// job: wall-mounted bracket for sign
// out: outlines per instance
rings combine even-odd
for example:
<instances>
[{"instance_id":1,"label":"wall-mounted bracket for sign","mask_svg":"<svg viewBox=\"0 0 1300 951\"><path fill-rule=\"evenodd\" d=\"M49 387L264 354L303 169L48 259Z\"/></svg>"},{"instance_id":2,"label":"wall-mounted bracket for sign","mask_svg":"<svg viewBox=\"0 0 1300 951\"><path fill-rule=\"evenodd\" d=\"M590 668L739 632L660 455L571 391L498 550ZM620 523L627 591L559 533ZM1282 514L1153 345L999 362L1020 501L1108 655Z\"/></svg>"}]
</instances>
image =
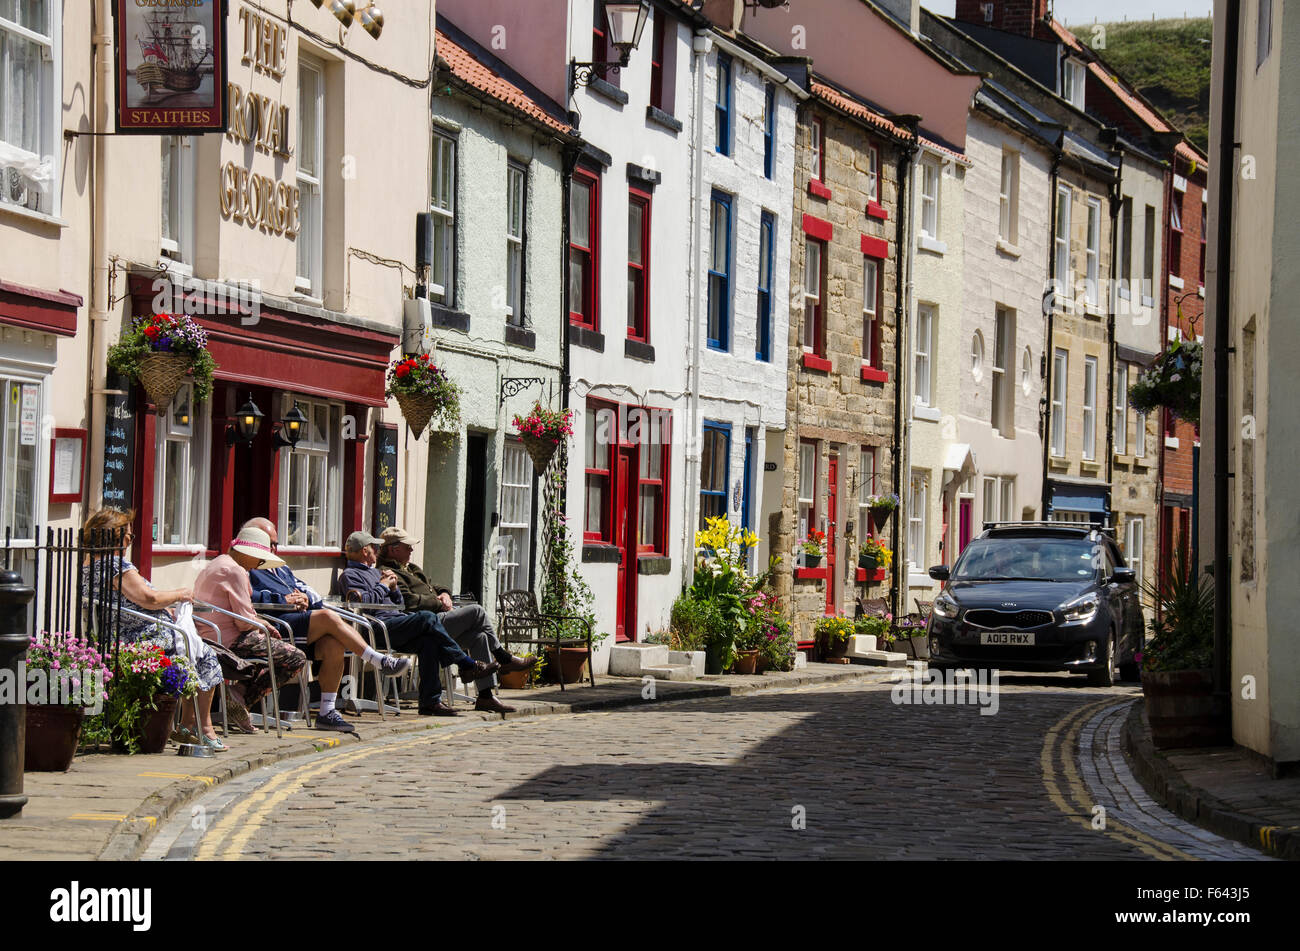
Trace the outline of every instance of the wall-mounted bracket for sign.
<instances>
[{"instance_id":1,"label":"wall-mounted bracket for sign","mask_svg":"<svg viewBox=\"0 0 1300 951\"><path fill-rule=\"evenodd\" d=\"M543 387L547 381L542 378L507 377L502 379L501 385L499 405L504 405L505 400L516 395L534 384Z\"/></svg>"}]
</instances>

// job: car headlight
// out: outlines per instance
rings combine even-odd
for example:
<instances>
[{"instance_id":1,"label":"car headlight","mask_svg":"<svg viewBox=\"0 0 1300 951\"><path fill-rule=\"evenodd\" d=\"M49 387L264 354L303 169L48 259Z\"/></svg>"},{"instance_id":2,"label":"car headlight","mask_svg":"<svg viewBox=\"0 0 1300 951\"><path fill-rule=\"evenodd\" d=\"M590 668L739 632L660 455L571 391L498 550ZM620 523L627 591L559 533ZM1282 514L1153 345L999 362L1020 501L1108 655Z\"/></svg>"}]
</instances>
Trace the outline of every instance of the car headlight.
<instances>
[{"instance_id":1,"label":"car headlight","mask_svg":"<svg viewBox=\"0 0 1300 951\"><path fill-rule=\"evenodd\" d=\"M946 593L941 593L934 601L932 607L933 612L942 618L947 619L955 618L959 612L959 606L956 601Z\"/></svg>"},{"instance_id":2,"label":"car headlight","mask_svg":"<svg viewBox=\"0 0 1300 951\"><path fill-rule=\"evenodd\" d=\"M1100 600L1095 592L1090 592L1062 606L1061 610L1065 623L1081 623L1089 621L1096 615L1100 605Z\"/></svg>"}]
</instances>

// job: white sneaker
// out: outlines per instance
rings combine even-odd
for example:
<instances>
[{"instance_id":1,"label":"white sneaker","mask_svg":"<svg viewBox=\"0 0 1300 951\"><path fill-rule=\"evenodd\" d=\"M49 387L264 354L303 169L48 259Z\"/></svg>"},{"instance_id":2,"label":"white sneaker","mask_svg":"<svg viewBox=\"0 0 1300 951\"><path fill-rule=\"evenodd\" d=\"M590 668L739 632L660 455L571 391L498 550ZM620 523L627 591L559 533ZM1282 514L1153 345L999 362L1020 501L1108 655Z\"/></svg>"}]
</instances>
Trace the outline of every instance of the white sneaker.
<instances>
[{"instance_id":1,"label":"white sneaker","mask_svg":"<svg viewBox=\"0 0 1300 951\"><path fill-rule=\"evenodd\" d=\"M381 660L379 668L383 676L388 677L397 677L404 673L410 668L412 661L410 657L397 657L389 655L385 655Z\"/></svg>"}]
</instances>

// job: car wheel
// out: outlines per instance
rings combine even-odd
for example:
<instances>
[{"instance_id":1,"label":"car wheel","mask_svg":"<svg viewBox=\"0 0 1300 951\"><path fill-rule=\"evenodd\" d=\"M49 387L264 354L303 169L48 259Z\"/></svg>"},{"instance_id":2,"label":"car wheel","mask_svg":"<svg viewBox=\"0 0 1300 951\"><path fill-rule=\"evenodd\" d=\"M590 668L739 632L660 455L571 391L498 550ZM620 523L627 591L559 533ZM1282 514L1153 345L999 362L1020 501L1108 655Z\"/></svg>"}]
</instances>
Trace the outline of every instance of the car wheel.
<instances>
[{"instance_id":1,"label":"car wheel","mask_svg":"<svg viewBox=\"0 0 1300 951\"><path fill-rule=\"evenodd\" d=\"M1088 685L1094 687L1111 687L1113 683L1113 675L1115 655L1115 638L1113 633L1107 638L1104 664L1102 669L1088 672Z\"/></svg>"}]
</instances>

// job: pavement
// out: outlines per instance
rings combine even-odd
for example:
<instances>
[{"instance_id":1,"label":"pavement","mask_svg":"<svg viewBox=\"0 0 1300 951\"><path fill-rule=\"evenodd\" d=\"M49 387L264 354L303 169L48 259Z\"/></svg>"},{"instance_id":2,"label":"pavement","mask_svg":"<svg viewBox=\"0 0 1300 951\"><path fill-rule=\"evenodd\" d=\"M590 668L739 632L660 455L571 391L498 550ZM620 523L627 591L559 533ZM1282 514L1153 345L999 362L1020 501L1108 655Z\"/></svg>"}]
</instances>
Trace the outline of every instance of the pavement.
<instances>
[{"instance_id":1,"label":"pavement","mask_svg":"<svg viewBox=\"0 0 1300 951\"><path fill-rule=\"evenodd\" d=\"M707 676L692 682L654 681L652 686L639 678L598 676L595 688L585 684L499 692L499 696L519 710L507 717L475 712L461 701L459 718L419 717L413 704L404 704L402 714L381 719L377 713L346 716L358 729L354 735L319 732L300 725L278 737L273 732L250 736L236 735L229 740L230 751L208 758L179 757L172 746L162 754L129 756L104 753L80 753L67 773L26 773L23 790L30 799L20 816L0 821L0 860L125 860L140 857L162 821L184 812L187 805L211 790L244 775L292 759L328 751L361 747L404 734L460 729L487 721L514 720L692 699L742 696L766 690L824 684L887 679L893 671L875 667L811 664L794 672L771 672L755 676Z\"/></svg>"},{"instance_id":2,"label":"pavement","mask_svg":"<svg viewBox=\"0 0 1300 951\"><path fill-rule=\"evenodd\" d=\"M1300 776L1274 778L1268 765L1241 746L1166 750L1159 750L1153 745L1143 703L1136 703L1129 712L1123 725L1123 747L1133 762L1133 771L1156 802L1171 812L1225 838L1248 844L1270 855L1291 860L1300 860Z\"/></svg>"}]
</instances>

